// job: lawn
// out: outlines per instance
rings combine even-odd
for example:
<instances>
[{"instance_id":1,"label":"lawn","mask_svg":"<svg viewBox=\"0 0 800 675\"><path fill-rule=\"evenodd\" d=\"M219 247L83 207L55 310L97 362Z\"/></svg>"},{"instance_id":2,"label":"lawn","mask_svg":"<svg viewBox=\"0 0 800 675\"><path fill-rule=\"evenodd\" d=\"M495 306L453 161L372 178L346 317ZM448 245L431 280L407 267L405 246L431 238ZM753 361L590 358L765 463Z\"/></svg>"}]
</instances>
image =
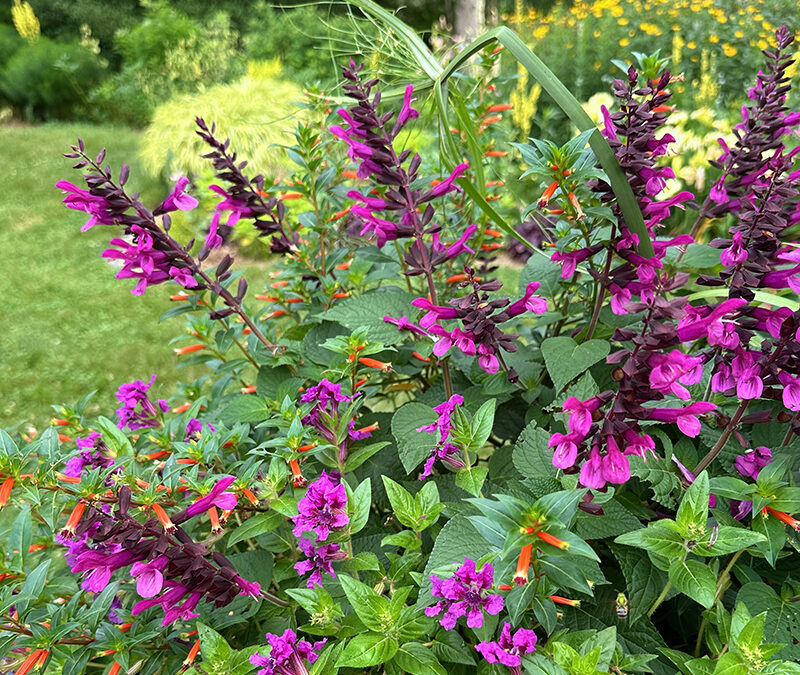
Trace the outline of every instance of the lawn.
<instances>
[{"instance_id":1,"label":"lawn","mask_svg":"<svg viewBox=\"0 0 800 675\"><path fill-rule=\"evenodd\" d=\"M107 146L107 160L116 168L124 160L132 165L131 187L141 190L146 202L158 199L164 188L152 180L143 180L136 161L139 134L126 128L93 126L86 124L60 124L56 125L0 127L0 143L8 160L0 176L0 280L3 307L2 336L0 340L0 428L27 421L40 429L52 416L51 404L76 402L92 390L97 390L92 409L108 414L116 407L114 393L121 383L159 373L155 388L159 397L173 396L179 374L169 341L182 327L179 319L159 323L157 319L169 305L168 295L177 289L172 285L149 289L143 298L130 295L131 282L115 280L115 272L100 256L113 232L100 225L83 234L79 230L87 218L62 206L60 193L53 185L61 178L79 184L80 176L60 154L81 135L92 152Z\"/></svg>"}]
</instances>

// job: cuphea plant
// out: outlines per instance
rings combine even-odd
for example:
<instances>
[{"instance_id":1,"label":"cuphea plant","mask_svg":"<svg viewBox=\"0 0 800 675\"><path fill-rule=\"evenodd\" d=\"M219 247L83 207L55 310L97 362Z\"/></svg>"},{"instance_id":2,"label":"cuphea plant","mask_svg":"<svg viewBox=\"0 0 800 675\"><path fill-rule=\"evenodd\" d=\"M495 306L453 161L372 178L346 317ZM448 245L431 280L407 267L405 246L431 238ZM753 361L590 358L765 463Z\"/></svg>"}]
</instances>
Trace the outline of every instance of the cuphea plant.
<instances>
[{"instance_id":1,"label":"cuphea plant","mask_svg":"<svg viewBox=\"0 0 800 675\"><path fill-rule=\"evenodd\" d=\"M334 119L299 127L291 154L299 167L289 186L251 175L211 124L196 120L219 183L210 188L220 199L199 247L170 235L170 213L198 206L184 177L155 209L128 192L129 169L116 174L79 141L68 154L84 172L85 188L61 181L66 206L89 213L88 227L114 228L107 258L120 261L119 278L135 280L134 294L162 284L178 284L172 316L183 315L192 341L175 352L207 370L187 391L189 400L152 400L154 377L121 385L116 420L86 415L87 401L60 410L52 428L33 438L0 433L0 504L9 544L0 563L0 654L7 671L168 673L295 675L330 673L687 673L800 673L794 569L800 506L798 479L800 310L794 297L799 269L791 232L799 210L791 135L800 116L787 110L790 31L781 28L755 88L736 142L725 146L712 202L698 207L691 193L672 190L672 171L662 163L673 139L660 131L671 112L668 71L644 78L632 66L613 86L619 110L602 110L604 129L583 132L563 146L539 140L517 146L539 197L526 211L541 215L546 244L534 251L510 292L494 275L493 209L481 193L484 164L498 158L477 140L502 104L465 106L458 83L434 87L439 104L453 99L460 126L442 145L459 149L461 161L440 167L401 145L400 131L423 120L410 84L388 105L360 64L344 66L344 93L353 103ZM211 259L238 221L250 221L277 256L267 287L252 295L229 250ZM697 208L703 218L726 216L732 236L701 245L677 226L674 213ZM462 77L486 96L497 90L488 71Z\"/></svg>"}]
</instances>

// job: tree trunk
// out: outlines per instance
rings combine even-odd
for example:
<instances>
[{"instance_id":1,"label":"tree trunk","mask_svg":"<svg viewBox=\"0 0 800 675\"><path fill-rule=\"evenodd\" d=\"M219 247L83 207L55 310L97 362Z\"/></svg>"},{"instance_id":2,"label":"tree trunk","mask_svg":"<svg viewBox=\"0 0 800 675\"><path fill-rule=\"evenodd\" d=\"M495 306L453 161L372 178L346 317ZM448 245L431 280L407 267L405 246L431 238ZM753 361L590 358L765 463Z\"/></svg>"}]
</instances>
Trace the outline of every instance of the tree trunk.
<instances>
[{"instance_id":1,"label":"tree trunk","mask_svg":"<svg viewBox=\"0 0 800 675\"><path fill-rule=\"evenodd\" d=\"M478 36L482 31L484 24L485 4L485 0L457 0L455 11L455 36L470 41Z\"/></svg>"}]
</instances>

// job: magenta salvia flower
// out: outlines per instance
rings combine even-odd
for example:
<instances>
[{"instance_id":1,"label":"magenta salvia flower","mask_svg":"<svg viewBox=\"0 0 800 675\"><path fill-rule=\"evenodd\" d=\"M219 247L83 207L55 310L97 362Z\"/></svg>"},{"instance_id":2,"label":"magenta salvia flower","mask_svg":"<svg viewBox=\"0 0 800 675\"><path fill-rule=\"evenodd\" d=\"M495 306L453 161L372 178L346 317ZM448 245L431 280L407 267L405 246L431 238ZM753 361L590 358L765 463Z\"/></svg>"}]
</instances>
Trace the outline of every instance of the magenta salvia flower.
<instances>
[{"instance_id":1,"label":"magenta salvia flower","mask_svg":"<svg viewBox=\"0 0 800 675\"><path fill-rule=\"evenodd\" d=\"M432 606L425 608L425 615L432 617L444 612L439 623L447 630L452 630L460 616L467 616L467 625L471 628L480 628L483 624L483 611L495 616L502 610L504 603L502 596L495 594L487 593L493 584L494 567L488 563L478 572L474 561L466 557L464 563L459 567L451 578L444 580L433 575L430 577L432 584L432 595L443 599Z\"/></svg>"},{"instance_id":2,"label":"magenta salvia flower","mask_svg":"<svg viewBox=\"0 0 800 675\"><path fill-rule=\"evenodd\" d=\"M106 446L96 443L100 440L101 436L98 432L91 432L85 439L79 438L75 439L76 444L80 450L79 454L69 459L65 464L63 471L64 475L75 477L79 477L85 467L102 468L108 468L114 464L114 460L104 454L102 449ZM96 445L100 445L99 449L95 450Z\"/></svg>"},{"instance_id":3,"label":"magenta salvia flower","mask_svg":"<svg viewBox=\"0 0 800 675\"><path fill-rule=\"evenodd\" d=\"M237 479L233 476L227 476L218 480L212 488L210 492L193 503L180 513L175 515L172 519L173 523L178 524L208 510L214 506L222 510L230 510L236 507L237 499L235 493L231 492L226 492L227 488Z\"/></svg>"},{"instance_id":4,"label":"magenta salvia flower","mask_svg":"<svg viewBox=\"0 0 800 675\"><path fill-rule=\"evenodd\" d=\"M398 330L407 330L414 334L426 337L427 333L424 329L409 321L406 316L403 316L399 319L395 319L389 316L384 316L383 321L397 326Z\"/></svg>"},{"instance_id":5,"label":"magenta salvia flower","mask_svg":"<svg viewBox=\"0 0 800 675\"><path fill-rule=\"evenodd\" d=\"M336 575L332 566L333 562L346 559L346 554L337 543L325 544L317 547L310 539L300 538L298 542L299 547L307 558L294 565L296 571L301 576L311 572L310 578L306 581L307 588L313 588L317 586L322 586L322 572L326 573L335 579Z\"/></svg>"},{"instance_id":6,"label":"magenta salvia flower","mask_svg":"<svg viewBox=\"0 0 800 675\"><path fill-rule=\"evenodd\" d=\"M563 409L571 412L568 421L568 429L584 437L588 434L590 428L592 423L592 416L595 411L599 409L603 402L600 397L593 397L585 401L581 401L574 396L570 396L563 402Z\"/></svg>"},{"instance_id":7,"label":"magenta salvia flower","mask_svg":"<svg viewBox=\"0 0 800 675\"><path fill-rule=\"evenodd\" d=\"M116 220L110 206L105 198L97 195L93 195L87 190L82 189L67 181L58 181L55 186L66 193L63 203L70 209L83 211L90 215L89 219L81 229L83 233L96 224L110 225L115 224Z\"/></svg>"},{"instance_id":8,"label":"magenta salvia flower","mask_svg":"<svg viewBox=\"0 0 800 675\"><path fill-rule=\"evenodd\" d=\"M168 557L161 555L149 562L137 562L132 565L130 572L132 577L137 579L136 589L139 594L142 598L152 598L162 591L164 580L162 572L168 563Z\"/></svg>"},{"instance_id":9,"label":"magenta salvia flower","mask_svg":"<svg viewBox=\"0 0 800 675\"><path fill-rule=\"evenodd\" d=\"M290 629L286 629L281 636L270 633L265 634L270 646L270 652L266 656L257 652L250 657L250 663L259 668L257 675L309 675L306 665L317 661L318 653L326 643L326 639L313 643L297 639L297 635Z\"/></svg>"},{"instance_id":10,"label":"magenta salvia flower","mask_svg":"<svg viewBox=\"0 0 800 675\"><path fill-rule=\"evenodd\" d=\"M733 358L731 365L732 374L736 382L737 396L741 399L759 399L763 391L763 382L760 377L761 371L761 367L757 362L756 356L752 352L744 351Z\"/></svg>"},{"instance_id":11,"label":"magenta salvia flower","mask_svg":"<svg viewBox=\"0 0 800 675\"><path fill-rule=\"evenodd\" d=\"M567 434L556 432L551 437L548 443L549 447L555 447L552 463L558 468L564 469L568 469L574 466L577 458L578 448L577 443L582 442L586 434L574 432Z\"/></svg>"},{"instance_id":12,"label":"magenta salvia flower","mask_svg":"<svg viewBox=\"0 0 800 675\"><path fill-rule=\"evenodd\" d=\"M782 397L783 402L787 409L795 411L800 411L800 377L795 377L781 370L778 375L779 380L784 386Z\"/></svg>"},{"instance_id":13,"label":"magenta salvia flower","mask_svg":"<svg viewBox=\"0 0 800 675\"><path fill-rule=\"evenodd\" d=\"M588 459L584 462L580 469L580 473L579 478L582 486L592 489L603 489L606 485L607 481L604 475L603 457L600 453L598 446L594 445L590 451Z\"/></svg>"},{"instance_id":14,"label":"magenta salvia flower","mask_svg":"<svg viewBox=\"0 0 800 675\"><path fill-rule=\"evenodd\" d=\"M309 485L306 494L298 502L299 515L292 518L294 525L293 534L298 537L302 537L303 533L312 531L316 533L318 543L326 540L332 530L339 530L345 527L350 521L346 511L347 505L347 498L344 483L333 480L324 470L320 477Z\"/></svg>"},{"instance_id":15,"label":"magenta salvia flower","mask_svg":"<svg viewBox=\"0 0 800 675\"><path fill-rule=\"evenodd\" d=\"M254 210L244 201L236 198L230 194L218 185L210 185L208 189L223 197L223 201L219 202L216 207L217 212L231 211L226 224L230 227L235 225L241 217L250 218L255 215Z\"/></svg>"},{"instance_id":16,"label":"magenta salvia flower","mask_svg":"<svg viewBox=\"0 0 800 675\"><path fill-rule=\"evenodd\" d=\"M189 184L189 179L185 177L180 177L177 182L172 192L164 201L161 206L154 210L154 215L160 215L177 210L186 211L192 210L198 206L198 200L184 192Z\"/></svg>"},{"instance_id":17,"label":"magenta salvia flower","mask_svg":"<svg viewBox=\"0 0 800 675\"><path fill-rule=\"evenodd\" d=\"M697 415L701 415L716 409L716 405L712 403L703 401L697 401L683 408L653 408L647 409L647 415L650 419L665 422L676 422L680 430L686 435L690 437L695 437L700 433L701 425Z\"/></svg>"},{"instance_id":18,"label":"magenta salvia flower","mask_svg":"<svg viewBox=\"0 0 800 675\"><path fill-rule=\"evenodd\" d=\"M676 349L668 354L651 354L649 364L652 369L650 373L650 383L652 388L666 394L670 392L685 400L690 398L689 391L680 384L690 385L698 383L702 377L703 358L689 356Z\"/></svg>"},{"instance_id":19,"label":"magenta salvia flower","mask_svg":"<svg viewBox=\"0 0 800 675\"><path fill-rule=\"evenodd\" d=\"M769 464L772 460L772 453L770 449L764 446L759 446L754 449L747 450L744 455L737 456L735 460L735 466L740 475L754 479L757 479L761 468Z\"/></svg>"},{"instance_id":20,"label":"magenta salvia flower","mask_svg":"<svg viewBox=\"0 0 800 675\"><path fill-rule=\"evenodd\" d=\"M223 243L223 238L218 232L220 217L220 213L216 212L213 216L209 227L209 231L205 239L205 246L209 249L215 249L221 247Z\"/></svg>"},{"instance_id":21,"label":"magenta salvia flower","mask_svg":"<svg viewBox=\"0 0 800 675\"><path fill-rule=\"evenodd\" d=\"M158 400L158 410L147 397L147 392L156 379L156 375L152 375L148 383L138 380L121 385L116 395L119 401L123 404L116 412L119 419L118 425L120 429L127 427L132 430L161 427L159 412L168 412L169 408L166 401Z\"/></svg>"},{"instance_id":22,"label":"magenta salvia flower","mask_svg":"<svg viewBox=\"0 0 800 675\"><path fill-rule=\"evenodd\" d=\"M497 641L483 641L476 645L476 649L488 663L498 663L508 667L513 675L520 675L521 655L535 651L537 636L533 630L520 628L511 636L511 624L504 622L500 637Z\"/></svg>"},{"instance_id":23,"label":"magenta salvia flower","mask_svg":"<svg viewBox=\"0 0 800 675\"><path fill-rule=\"evenodd\" d=\"M432 450L432 454L426 461L419 480L423 480L431 475L436 460L440 459L453 468L460 469L467 465L457 456L459 448L448 441L452 427L451 417L457 407L463 404L463 396L454 393L450 398L432 409L439 415L437 421L431 424L422 426L416 429L417 433L423 431L433 434L439 433L439 440Z\"/></svg>"},{"instance_id":24,"label":"magenta salvia flower","mask_svg":"<svg viewBox=\"0 0 800 675\"><path fill-rule=\"evenodd\" d=\"M740 264L747 260L748 256L748 252L743 247L742 232L735 232L733 236L731 246L723 250L720 257L721 263L726 266L731 266Z\"/></svg>"}]
</instances>

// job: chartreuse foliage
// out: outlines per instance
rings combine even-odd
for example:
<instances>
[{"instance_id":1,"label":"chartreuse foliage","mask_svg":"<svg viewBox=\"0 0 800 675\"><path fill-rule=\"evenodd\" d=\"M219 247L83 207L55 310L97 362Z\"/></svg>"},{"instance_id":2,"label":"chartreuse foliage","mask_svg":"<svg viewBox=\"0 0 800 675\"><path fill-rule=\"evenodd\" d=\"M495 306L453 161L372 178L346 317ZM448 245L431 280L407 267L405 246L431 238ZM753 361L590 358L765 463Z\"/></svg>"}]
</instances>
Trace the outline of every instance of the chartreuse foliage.
<instances>
[{"instance_id":1,"label":"chartreuse foliage","mask_svg":"<svg viewBox=\"0 0 800 675\"><path fill-rule=\"evenodd\" d=\"M800 488L796 488L800 399L800 316L779 297L797 285L794 251L776 246L797 207L797 170L775 140L800 120L785 110L781 93L791 36L783 30L753 93L753 112L711 201L699 207L709 218L737 212L732 238L680 251L693 237L663 238L657 229L692 197L682 193L658 200L669 173L659 162L670 140L656 134L666 115L670 77L642 82L633 70L613 87L624 113L610 113L604 133L588 129L564 145L535 141L520 152L544 187L541 199L522 210L540 215L547 246L530 256L516 289L504 289L493 273L501 222L483 192L489 161L503 155L497 135L486 143L487 115L505 106L467 103L467 90L488 98L493 61L489 45L499 39L583 129L587 124L563 85L507 29L491 32L443 67L407 27L366 0L356 1L370 16L391 26L427 77L444 127L442 166L403 147L408 129L423 122L410 84L388 113L365 66L350 63L342 69L350 105L330 127L301 123L288 143L293 173L283 181L252 174L209 120L195 120L214 174L214 215L203 224L198 245L176 239L171 214L197 208L196 189L183 177L162 202L148 206L126 188L131 169L78 141L69 152L87 187L59 181L66 205L90 216L84 229L115 232L105 253L135 295L159 293L167 283L173 305L162 318L185 321L175 354L203 373L177 396L159 400L147 375L119 386L117 411L89 414L86 401L69 406L41 433L0 432L0 534L8 543L0 559L0 659L3 671L64 673L326 675L456 675L739 674L797 672L800 655L795 571ZM268 241L277 258L267 283L252 289L224 245L234 225ZM685 288L694 283L727 292L687 305ZM753 146L774 155L745 184ZM479 53L474 72L457 70Z\"/></svg>"}]
</instances>

